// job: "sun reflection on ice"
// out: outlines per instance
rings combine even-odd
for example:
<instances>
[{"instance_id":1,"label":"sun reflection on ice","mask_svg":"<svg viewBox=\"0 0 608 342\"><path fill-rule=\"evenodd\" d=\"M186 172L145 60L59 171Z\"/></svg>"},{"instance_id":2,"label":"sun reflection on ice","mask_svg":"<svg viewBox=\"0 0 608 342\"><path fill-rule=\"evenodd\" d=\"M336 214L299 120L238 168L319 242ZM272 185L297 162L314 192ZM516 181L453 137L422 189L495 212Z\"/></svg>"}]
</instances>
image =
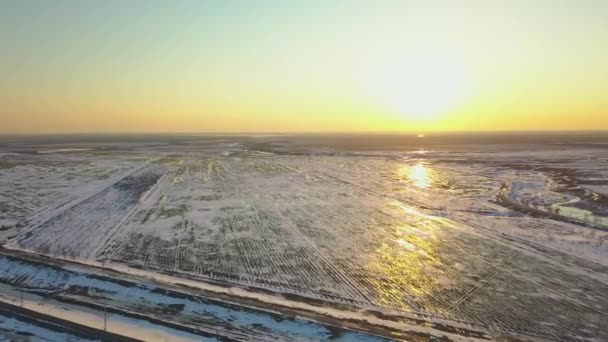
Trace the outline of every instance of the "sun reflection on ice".
<instances>
[{"instance_id":1,"label":"sun reflection on ice","mask_svg":"<svg viewBox=\"0 0 608 342\"><path fill-rule=\"evenodd\" d=\"M391 225L386 235L378 243L378 247L371 255L370 261L366 266L367 272L374 275L372 285L378 294L377 304L384 305L408 311L427 311L441 314L444 310L433 301L436 292L444 289L451 280L444 271L446 267L442 260L440 252L442 245L442 230L448 223L441 219L425 214L414 208L396 201L388 203L387 209L403 213L401 222L396 222Z\"/></svg>"},{"instance_id":2,"label":"sun reflection on ice","mask_svg":"<svg viewBox=\"0 0 608 342\"><path fill-rule=\"evenodd\" d=\"M399 170L399 172L402 178L405 178L411 182L415 186L421 188L430 188L432 184L432 172L423 162L419 162L415 165L410 167L405 167Z\"/></svg>"}]
</instances>

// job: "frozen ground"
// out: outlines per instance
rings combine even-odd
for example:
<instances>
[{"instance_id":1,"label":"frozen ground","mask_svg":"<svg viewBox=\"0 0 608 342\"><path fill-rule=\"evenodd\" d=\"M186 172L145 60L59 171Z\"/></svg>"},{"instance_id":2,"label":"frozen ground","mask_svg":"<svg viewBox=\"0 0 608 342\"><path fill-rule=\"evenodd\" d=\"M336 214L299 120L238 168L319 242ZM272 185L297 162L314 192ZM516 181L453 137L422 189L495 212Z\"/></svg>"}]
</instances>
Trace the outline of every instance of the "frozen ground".
<instances>
[{"instance_id":1,"label":"frozen ground","mask_svg":"<svg viewBox=\"0 0 608 342\"><path fill-rule=\"evenodd\" d=\"M509 137L426 137L422 139L395 137L259 136L155 137L102 141L55 142L5 142L0 149L0 219L5 247L88 263L123 265L126 272L171 275L195 281L282 295L288 300L351 310L358 308L395 317L414 317L432 322L447 321L483 329L494 337L506 334L561 340L608 340L603 324L608 318L608 204L604 189L608 184L608 139L604 136L556 136L511 137L516 143L505 143ZM14 284L17 268L4 269L4 283ZM133 305L126 296L117 302ZM187 317L187 305L178 312ZM115 296L131 292L117 290Z\"/></svg>"},{"instance_id":2,"label":"frozen ground","mask_svg":"<svg viewBox=\"0 0 608 342\"><path fill-rule=\"evenodd\" d=\"M46 312L45 306L54 311L62 310L62 316L79 323L83 316L90 316L82 324L99 328L103 321L101 314L102 309L109 312L109 331L122 334L143 325L139 333L129 332L125 335L148 341L153 339L144 335L153 327L167 336L174 336L170 340L180 339L186 341L215 340L304 341L386 341L368 334L349 331L307 320L282 316L273 312L258 310L220 300L214 300L181 291L158 287L150 281L135 283L128 279L117 279L113 277L114 273L101 270L87 270L83 267L42 262L31 258L25 259L11 255L1 255L0 260L0 281L4 284L0 288L8 297L18 301L20 296L14 289L22 289L28 307L43 306L41 312ZM75 312L75 304L87 309ZM186 331L177 333L179 329Z\"/></svg>"},{"instance_id":3,"label":"frozen ground","mask_svg":"<svg viewBox=\"0 0 608 342\"><path fill-rule=\"evenodd\" d=\"M83 341L95 341L92 339L88 339L77 336L71 335L68 333L53 330L37 326L33 324L29 321L2 315L0 313L0 341L50 341L57 342L68 341L72 342Z\"/></svg>"}]
</instances>

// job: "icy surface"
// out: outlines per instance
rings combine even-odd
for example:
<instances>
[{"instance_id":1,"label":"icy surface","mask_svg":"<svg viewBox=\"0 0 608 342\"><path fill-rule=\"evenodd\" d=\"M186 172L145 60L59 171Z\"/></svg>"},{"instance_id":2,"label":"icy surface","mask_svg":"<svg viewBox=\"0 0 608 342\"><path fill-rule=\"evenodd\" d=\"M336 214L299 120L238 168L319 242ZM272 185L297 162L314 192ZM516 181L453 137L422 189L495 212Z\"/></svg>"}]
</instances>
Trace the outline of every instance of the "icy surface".
<instances>
[{"instance_id":1,"label":"icy surface","mask_svg":"<svg viewBox=\"0 0 608 342\"><path fill-rule=\"evenodd\" d=\"M0 315L0 341L18 341L22 340L33 341L45 341L62 342L69 341L73 342L82 341L96 341L93 339L87 339L60 332L53 331L45 328L40 327L28 322Z\"/></svg>"},{"instance_id":2,"label":"icy surface","mask_svg":"<svg viewBox=\"0 0 608 342\"><path fill-rule=\"evenodd\" d=\"M434 146L396 150L392 148L341 149L331 144L320 146L292 143L285 137L225 137L172 144L119 146L102 154L94 147L37 149L56 152L35 155L7 152L1 156L0 223L7 247L81 261L112 262L146 270L292 295L302 298L389 312L405 312L479 325L491 331L559 339L608 339L601 327L608 311L608 235L606 197L608 150L600 146L548 147L529 146L510 149L487 145L478 148Z\"/></svg>"},{"instance_id":3,"label":"icy surface","mask_svg":"<svg viewBox=\"0 0 608 342\"><path fill-rule=\"evenodd\" d=\"M248 340L252 339L274 341L280 340L325 341L352 341L361 340L381 342L386 340L365 334L347 331L304 320L284 317L271 313L242 307L228 303L167 291L148 284L136 284L90 273L77 269L70 270L4 256L0 256L0 282L26 290L25 298L43 297L40 302L56 299L67 298L132 312L137 312L148 316L201 328L206 328L206 331L241 340ZM115 314L113 319L124 320L128 317L120 318ZM159 330L158 324L152 326ZM142 322L133 324L142 326ZM147 327L141 327L144 332Z\"/></svg>"}]
</instances>

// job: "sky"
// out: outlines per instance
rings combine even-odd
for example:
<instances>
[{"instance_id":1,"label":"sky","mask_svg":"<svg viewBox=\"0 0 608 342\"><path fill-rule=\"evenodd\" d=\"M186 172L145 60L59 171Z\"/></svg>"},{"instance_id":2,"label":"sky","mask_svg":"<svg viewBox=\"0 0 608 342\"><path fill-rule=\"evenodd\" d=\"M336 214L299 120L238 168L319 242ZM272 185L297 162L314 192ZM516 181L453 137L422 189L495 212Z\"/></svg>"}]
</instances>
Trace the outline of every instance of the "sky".
<instances>
[{"instance_id":1,"label":"sky","mask_svg":"<svg viewBox=\"0 0 608 342\"><path fill-rule=\"evenodd\" d=\"M303 132L535 130L608 130L608 0L413 1L369 0L245 1L63 0L0 0L0 134L39 133L167 132Z\"/></svg>"}]
</instances>

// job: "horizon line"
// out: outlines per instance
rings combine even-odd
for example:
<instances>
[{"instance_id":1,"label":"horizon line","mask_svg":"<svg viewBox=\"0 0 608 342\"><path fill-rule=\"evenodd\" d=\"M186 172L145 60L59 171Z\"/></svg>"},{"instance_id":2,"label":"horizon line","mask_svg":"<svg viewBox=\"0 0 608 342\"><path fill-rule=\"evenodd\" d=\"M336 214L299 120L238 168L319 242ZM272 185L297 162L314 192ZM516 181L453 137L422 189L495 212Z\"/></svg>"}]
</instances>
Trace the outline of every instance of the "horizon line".
<instances>
[{"instance_id":1,"label":"horizon line","mask_svg":"<svg viewBox=\"0 0 608 342\"><path fill-rule=\"evenodd\" d=\"M92 135L323 135L340 134L344 135L353 134L392 134L396 135L403 134L421 134L472 133L608 133L608 129L573 129L547 130L521 129L519 130L422 130L400 131L297 131L174 131L152 131L148 132L136 131L106 131L96 132L92 131L74 132L30 132L4 133L0 132L0 136L56 136L61 135L65 136Z\"/></svg>"}]
</instances>

